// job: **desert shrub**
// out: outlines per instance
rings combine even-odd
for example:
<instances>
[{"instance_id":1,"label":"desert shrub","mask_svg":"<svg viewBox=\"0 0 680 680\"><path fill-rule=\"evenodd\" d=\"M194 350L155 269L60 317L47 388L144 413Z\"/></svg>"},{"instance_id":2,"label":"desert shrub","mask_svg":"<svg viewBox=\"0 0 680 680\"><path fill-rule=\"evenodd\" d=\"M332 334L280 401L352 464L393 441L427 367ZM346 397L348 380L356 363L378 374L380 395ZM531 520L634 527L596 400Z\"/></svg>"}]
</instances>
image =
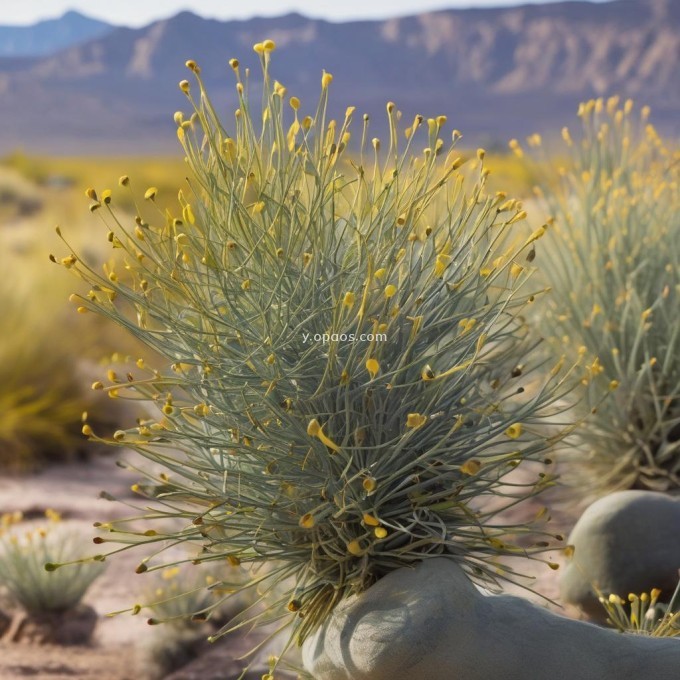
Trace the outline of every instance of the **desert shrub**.
<instances>
[{"instance_id":1,"label":"desert shrub","mask_svg":"<svg viewBox=\"0 0 680 680\"><path fill-rule=\"evenodd\" d=\"M291 583L267 610L238 617L225 630L255 622L290 626L299 641L315 629L342 598L365 589L389 571L443 554L459 561L473 578L495 588L499 578L516 579L503 557L534 554L552 540L540 526L538 542L521 538L537 528L503 520L502 511L552 484L546 456L563 434L562 398L571 391L572 366L537 358L537 339L523 319L538 293L529 282L535 245L544 228L517 242L516 225L526 217L520 203L501 194L487 194L483 149L464 168L455 148L460 133L444 142L445 117L413 120L402 150L396 105L386 105L392 132L388 145L370 137L367 117L360 131L361 153L345 159L355 111L350 107L342 121L328 120L326 111L331 75L324 73L316 112L303 116L302 104L269 75L270 41L258 45L264 82L262 111L253 112L237 60L231 62L241 103L231 124L221 122L204 90L198 66L188 61L199 88L180 82L194 111L190 117L177 113L178 134L192 172L189 191L180 192L178 210L125 223L113 210L118 194L91 190L92 210L103 217L112 245L124 253L124 265L100 272L72 250L62 262L92 286L79 304L120 324L166 358L167 364L154 369L142 360L128 377L112 374L99 386L114 397L140 399L157 405L158 416L106 438L85 427L90 438L134 449L163 468L134 489L152 505L146 524L173 516L184 523L178 531L132 529L132 525L114 522L96 542L122 544L108 554L139 544L161 544L141 561L138 572L167 568L161 549L169 543L195 544L194 561L260 566L246 583L262 596L283 583ZM505 475L528 459L540 462L538 473L510 483ZM157 188L145 191L146 205L156 202ZM121 177L121 190L132 191L129 177Z\"/></svg>"},{"instance_id":2,"label":"desert shrub","mask_svg":"<svg viewBox=\"0 0 680 680\"><path fill-rule=\"evenodd\" d=\"M32 289L17 287L11 277L3 277L0 283L0 304L3 310L0 319L0 467L7 469L27 469L42 460L71 457L80 442L79 434L81 414L86 407L87 399L75 367L75 357L69 356L67 348L53 341L59 315L33 302L40 298L39 285Z\"/></svg>"},{"instance_id":3,"label":"desert shrub","mask_svg":"<svg viewBox=\"0 0 680 680\"><path fill-rule=\"evenodd\" d=\"M666 144L648 122L648 108L634 114L632 101L620 106L617 98L587 102L580 109L582 132L573 138L566 127L563 132L564 143L571 154L569 169L559 168L559 181L547 174L541 194L555 219L544 242L543 263L553 294L545 299L544 329L569 357L582 353L592 359L590 379L603 389L616 388L581 432L584 456L571 467L578 487L596 493L622 488L677 489L680 483L680 318L677 313L680 302L680 155Z\"/></svg>"},{"instance_id":4,"label":"desert shrub","mask_svg":"<svg viewBox=\"0 0 680 680\"><path fill-rule=\"evenodd\" d=\"M86 539L82 532L59 524L59 517L55 512L47 511L49 523L45 528L26 530L12 525L22 518L5 515L0 525L0 585L7 590L11 599L30 614L63 613L73 609L79 604L90 585L102 572L104 565L100 562L79 563L68 570L57 572L49 566L54 563L68 562L82 556Z\"/></svg>"}]
</instances>

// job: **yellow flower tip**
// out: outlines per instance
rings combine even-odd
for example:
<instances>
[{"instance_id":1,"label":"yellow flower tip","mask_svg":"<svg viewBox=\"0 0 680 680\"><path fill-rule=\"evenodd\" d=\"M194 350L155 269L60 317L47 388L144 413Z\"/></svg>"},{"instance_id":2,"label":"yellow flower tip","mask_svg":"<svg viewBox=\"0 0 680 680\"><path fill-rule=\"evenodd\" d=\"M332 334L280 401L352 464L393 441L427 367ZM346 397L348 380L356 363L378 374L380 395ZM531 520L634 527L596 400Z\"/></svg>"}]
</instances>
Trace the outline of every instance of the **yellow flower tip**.
<instances>
[{"instance_id":1,"label":"yellow flower tip","mask_svg":"<svg viewBox=\"0 0 680 680\"><path fill-rule=\"evenodd\" d=\"M125 439L126 435L125 431L121 430L116 430L118 431L114 432L113 439L116 441L121 441Z\"/></svg>"},{"instance_id":2,"label":"yellow flower tip","mask_svg":"<svg viewBox=\"0 0 680 680\"><path fill-rule=\"evenodd\" d=\"M180 90L186 94L188 94L190 89L190 85L189 81L185 80L183 80L179 82L179 86Z\"/></svg>"},{"instance_id":3,"label":"yellow flower tip","mask_svg":"<svg viewBox=\"0 0 680 680\"><path fill-rule=\"evenodd\" d=\"M444 273L449 265L451 261L451 256L441 253L436 257L435 266L435 278L442 278Z\"/></svg>"},{"instance_id":4,"label":"yellow flower tip","mask_svg":"<svg viewBox=\"0 0 680 680\"><path fill-rule=\"evenodd\" d=\"M379 151L380 147L380 139L376 137L372 139L372 144L373 148L377 151Z\"/></svg>"},{"instance_id":5,"label":"yellow flower tip","mask_svg":"<svg viewBox=\"0 0 680 680\"><path fill-rule=\"evenodd\" d=\"M389 299L391 298L396 294L397 290L396 286L392 284L388 284L385 288L384 290L384 294L385 298Z\"/></svg>"},{"instance_id":6,"label":"yellow flower tip","mask_svg":"<svg viewBox=\"0 0 680 680\"><path fill-rule=\"evenodd\" d=\"M429 364L426 364L421 371L421 376L422 380L427 381L433 380L436 376Z\"/></svg>"},{"instance_id":7,"label":"yellow flower tip","mask_svg":"<svg viewBox=\"0 0 680 680\"><path fill-rule=\"evenodd\" d=\"M479 148L478 150L477 148L477 158L481 161L483 161L485 156L486 152L483 148Z\"/></svg>"},{"instance_id":8,"label":"yellow flower tip","mask_svg":"<svg viewBox=\"0 0 680 680\"><path fill-rule=\"evenodd\" d=\"M370 514L364 512L363 517L363 521L366 525L370 526L375 527L379 526L380 524L379 520L374 516Z\"/></svg>"},{"instance_id":9,"label":"yellow flower tip","mask_svg":"<svg viewBox=\"0 0 680 680\"><path fill-rule=\"evenodd\" d=\"M306 513L300 518L299 522L299 526L303 528L309 529L315 527L315 519L311 513Z\"/></svg>"},{"instance_id":10,"label":"yellow flower tip","mask_svg":"<svg viewBox=\"0 0 680 680\"><path fill-rule=\"evenodd\" d=\"M295 599L293 599L288 603L287 607L288 611L293 612L297 612L301 609L302 605L300 601Z\"/></svg>"},{"instance_id":11,"label":"yellow flower tip","mask_svg":"<svg viewBox=\"0 0 680 680\"><path fill-rule=\"evenodd\" d=\"M362 486L367 493L372 493L376 489L377 485L377 480L372 477L366 477L362 482Z\"/></svg>"},{"instance_id":12,"label":"yellow flower tip","mask_svg":"<svg viewBox=\"0 0 680 680\"><path fill-rule=\"evenodd\" d=\"M380 268L374 273L374 277L379 280L381 280L385 277L386 273L386 269L384 268Z\"/></svg>"},{"instance_id":13,"label":"yellow flower tip","mask_svg":"<svg viewBox=\"0 0 680 680\"><path fill-rule=\"evenodd\" d=\"M251 280L249 279L245 279L241 284L241 286L242 290L246 291L250 289L251 285Z\"/></svg>"},{"instance_id":14,"label":"yellow flower tip","mask_svg":"<svg viewBox=\"0 0 680 680\"><path fill-rule=\"evenodd\" d=\"M272 365L275 363L276 358L274 354L270 354L265 360L267 364Z\"/></svg>"},{"instance_id":15,"label":"yellow flower tip","mask_svg":"<svg viewBox=\"0 0 680 680\"><path fill-rule=\"evenodd\" d=\"M264 51L267 52L271 52L275 50L276 49L276 45L274 41L270 39L267 39L262 43Z\"/></svg>"},{"instance_id":16,"label":"yellow flower tip","mask_svg":"<svg viewBox=\"0 0 680 680\"><path fill-rule=\"evenodd\" d=\"M85 307L83 306L79 306L76 311L81 314L85 314L88 313L89 310Z\"/></svg>"},{"instance_id":17,"label":"yellow flower tip","mask_svg":"<svg viewBox=\"0 0 680 680\"><path fill-rule=\"evenodd\" d=\"M44 513L46 519L53 522L57 522L61 521L62 517L61 513L51 508L47 508Z\"/></svg>"},{"instance_id":18,"label":"yellow flower tip","mask_svg":"<svg viewBox=\"0 0 680 680\"><path fill-rule=\"evenodd\" d=\"M313 419L308 423L307 430L307 434L311 436L317 436L321 429L320 425L317 419Z\"/></svg>"},{"instance_id":19,"label":"yellow flower tip","mask_svg":"<svg viewBox=\"0 0 680 680\"><path fill-rule=\"evenodd\" d=\"M97 201L97 195L95 190L91 187L86 189L85 194L87 197L94 201Z\"/></svg>"},{"instance_id":20,"label":"yellow flower tip","mask_svg":"<svg viewBox=\"0 0 680 680\"><path fill-rule=\"evenodd\" d=\"M523 427L521 423L514 423L506 429L505 433L508 437L512 439L516 439L520 437L523 431Z\"/></svg>"},{"instance_id":21,"label":"yellow flower tip","mask_svg":"<svg viewBox=\"0 0 680 680\"><path fill-rule=\"evenodd\" d=\"M229 60L229 66L235 71L239 68L239 63L238 59L233 58Z\"/></svg>"},{"instance_id":22,"label":"yellow flower tip","mask_svg":"<svg viewBox=\"0 0 680 680\"><path fill-rule=\"evenodd\" d=\"M324 89L325 89L331 84L333 80L333 76L329 73L324 70L323 73L321 81L322 87Z\"/></svg>"},{"instance_id":23,"label":"yellow flower tip","mask_svg":"<svg viewBox=\"0 0 680 680\"><path fill-rule=\"evenodd\" d=\"M619 383L620 384L618 380L612 379L609 384L609 389L613 391L614 390L615 390L619 387Z\"/></svg>"},{"instance_id":24,"label":"yellow flower tip","mask_svg":"<svg viewBox=\"0 0 680 680\"><path fill-rule=\"evenodd\" d=\"M347 551L351 554L355 556L361 556L365 552L362 548L360 542L357 540L351 540L347 545Z\"/></svg>"},{"instance_id":25,"label":"yellow flower tip","mask_svg":"<svg viewBox=\"0 0 680 680\"><path fill-rule=\"evenodd\" d=\"M200 69L198 65L194 60L190 59L185 62L185 66L190 70L195 73L199 73Z\"/></svg>"},{"instance_id":26,"label":"yellow flower tip","mask_svg":"<svg viewBox=\"0 0 680 680\"><path fill-rule=\"evenodd\" d=\"M371 379L375 378L380 369L379 362L373 358L369 358L366 362L366 368L370 375Z\"/></svg>"},{"instance_id":27,"label":"yellow flower tip","mask_svg":"<svg viewBox=\"0 0 680 680\"><path fill-rule=\"evenodd\" d=\"M381 539L386 538L388 534L387 530L383 527L376 527L374 530L374 534L376 538Z\"/></svg>"},{"instance_id":28,"label":"yellow flower tip","mask_svg":"<svg viewBox=\"0 0 680 680\"><path fill-rule=\"evenodd\" d=\"M611 593L608 598L608 602L613 605L619 605L623 604L623 602L621 598L618 595Z\"/></svg>"},{"instance_id":29,"label":"yellow flower tip","mask_svg":"<svg viewBox=\"0 0 680 680\"><path fill-rule=\"evenodd\" d=\"M92 429L90 425L86 424L82 427L81 431L84 436L90 437L94 434Z\"/></svg>"},{"instance_id":30,"label":"yellow flower tip","mask_svg":"<svg viewBox=\"0 0 680 680\"><path fill-rule=\"evenodd\" d=\"M559 570L560 565L557 563L551 562L547 562L548 567L554 571Z\"/></svg>"},{"instance_id":31,"label":"yellow flower tip","mask_svg":"<svg viewBox=\"0 0 680 680\"><path fill-rule=\"evenodd\" d=\"M263 43L259 42L260 43L255 43L253 46L253 50L258 54L263 54L265 50L264 45Z\"/></svg>"},{"instance_id":32,"label":"yellow flower tip","mask_svg":"<svg viewBox=\"0 0 680 680\"><path fill-rule=\"evenodd\" d=\"M419 413L408 413L406 424L408 428L415 429L420 427L427 422L427 416L423 415Z\"/></svg>"},{"instance_id":33,"label":"yellow flower tip","mask_svg":"<svg viewBox=\"0 0 680 680\"><path fill-rule=\"evenodd\" d=\"M346 292L343 299L343 305L350 308L354 305L355 301L355 294L352 292Z\"/></svg>"},{"instance_id":34,"label":"yellow flower tip","mask_svg":"<svg viewBox=\"0 0 680 680\"><path fill-rule=\"evenodd\" d=\"M301 103L299 98L298 97L292 96L289 101L290 106L294 111L298 111L300 107Z\"/></svg>"},{"instance_id":35,"label":"yellow flower tip","mask_svg":"<svg viewBox=\"0 0 680 680\"><path fill-rule=\"evenodd\" d=\"M478 473L481 468L481 463L477 460L472 459L467 461L461 465L460 469L461 473L467 475L472 476Z\"/></svg>"},{"instance_id":36,"label":"yellow flower tip","mask_svg":"<svg viewBox=\"0 0 680 680\"><path fill-rule=\"evenodd\" d=\"M151 200L151 201L155 200L158 190L156 187L151 187L146 190L146 191L144 195L145 200Z\"/></svg>"},{"instance_id":37,"label":"yellow flower tip","mask_svg":"<svg viewBox=\"0 0 680 680\"><path fill-rule=\"evenodd\" d=\"M653 588L650 594L653 600L657 600L661 594L662 591L659 589Z\"/></svg>"}]
</instances>

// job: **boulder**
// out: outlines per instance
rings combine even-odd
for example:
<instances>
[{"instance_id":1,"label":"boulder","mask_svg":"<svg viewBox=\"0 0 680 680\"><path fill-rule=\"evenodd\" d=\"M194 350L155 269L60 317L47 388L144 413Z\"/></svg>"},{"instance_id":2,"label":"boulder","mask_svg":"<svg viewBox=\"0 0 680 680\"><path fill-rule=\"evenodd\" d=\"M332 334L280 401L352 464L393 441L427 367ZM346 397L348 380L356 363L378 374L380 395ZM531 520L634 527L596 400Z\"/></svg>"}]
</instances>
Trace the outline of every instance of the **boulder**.
<instances>
[{"instance_id":1,"label":"boulder","mask_svg":"<svg viewBox=\"0 0 680 680\"><path fill-rule=\"evenodd\" d=\"M680 670L680 640L626 635L590 624L565 618L518 597L502 595L486 595L478 590L454 561L447 558L431 558L412 568L402 568L386 576L362 594L351 597L337 607L327 622L305 641L302 649L304 666L316 680L488 680L495 677L504 680L616 680L622 677L654 678L658 680L677 680Z\"/></svg>"},{"instance_id":2,"label":"boulder","mask_svg":"<svg viewBox=\"0 0 680 680\"><path fill-rule=\"evenodd\" d=\"M563 600L579 607L594 620L603 620L605 616L596 594L594 586L607 596L613 593L625 599L629 593L641 594L655 588L662 590L661 600L669 600L678 584L680 564L680 502L663 493L631 490L613 493L596 501L586 509L569 536L568 544L574 547L574 552L563 573L560 586Z\"/></svg>"}]
</instances>

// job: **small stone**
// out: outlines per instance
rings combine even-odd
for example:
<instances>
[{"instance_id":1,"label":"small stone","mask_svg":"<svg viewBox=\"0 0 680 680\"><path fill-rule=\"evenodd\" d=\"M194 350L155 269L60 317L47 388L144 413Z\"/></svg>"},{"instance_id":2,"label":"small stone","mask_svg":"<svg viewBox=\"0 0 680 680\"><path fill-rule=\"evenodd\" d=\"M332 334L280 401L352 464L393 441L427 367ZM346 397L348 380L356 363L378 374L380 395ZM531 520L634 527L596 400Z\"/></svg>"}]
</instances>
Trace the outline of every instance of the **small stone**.
<instances>
[{"instance_id":1,"label":"small stone","mask_svg":"<svg viewBox=\"0 0 680 680\"><path fill-rule=\"evenodd\" d=\"M362 594L351 597L337 607L327 622L303 643L303 664L316 680L491 680L618 680L623 677L654 678L658 680L677 680L680 663L680 645L677 640L622 634L587 623L562 617L519 597L481 594L453 559L431 558L412 568L402 568L387 575Z\"/></svg>"}]
</instances>

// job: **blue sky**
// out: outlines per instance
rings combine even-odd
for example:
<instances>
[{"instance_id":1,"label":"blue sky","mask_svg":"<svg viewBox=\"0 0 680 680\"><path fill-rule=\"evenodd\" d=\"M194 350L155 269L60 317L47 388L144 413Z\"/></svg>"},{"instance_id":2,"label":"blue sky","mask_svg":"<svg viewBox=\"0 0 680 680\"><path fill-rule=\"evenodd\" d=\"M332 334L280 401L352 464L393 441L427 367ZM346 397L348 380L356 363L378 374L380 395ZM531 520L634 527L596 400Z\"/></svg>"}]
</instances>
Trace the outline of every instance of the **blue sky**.
<instances>
[{"instance_id":1,"label":"blue sky","mask_svg":"<svg viewBox=\"0 0 680 680\"><path fill-rule=\"evenodd\" d=\"M83 0L5 0L0 15L0 24L28 24L44 18L53 18L71 9L117 24L132 26L144 25L155 19L171 16L186 8L202 16L226 19L240 19L255 16L276 16L292 11L297 11L306 15L338 21L360 18L376 18L412 14L428 9L438 9L454 7L479 7L516 5L531 2L541 4L552 0L370 0L336 0L331 1L306 0Z\"/></svg>"}]
</instances>

